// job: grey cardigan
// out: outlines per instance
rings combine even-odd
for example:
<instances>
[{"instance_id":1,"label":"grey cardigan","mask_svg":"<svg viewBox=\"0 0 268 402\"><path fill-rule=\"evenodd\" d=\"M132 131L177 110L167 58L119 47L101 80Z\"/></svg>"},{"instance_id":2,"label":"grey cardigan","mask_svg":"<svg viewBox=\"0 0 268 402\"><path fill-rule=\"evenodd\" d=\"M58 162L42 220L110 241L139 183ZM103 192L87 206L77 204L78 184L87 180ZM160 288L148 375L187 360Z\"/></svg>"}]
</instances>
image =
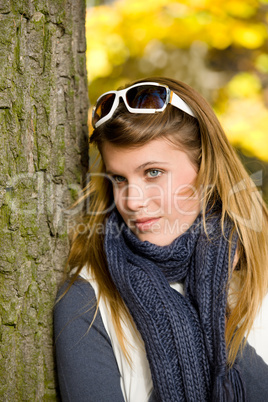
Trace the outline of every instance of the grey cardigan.
<instances>
[{"instance_id":1,"label":"grey cardigan","mask_svg":"<svg viewBox=\"0 0 268 402\"><path fill-rule=\"evenodd\" d=\"M90 330L88 330L94 315L96 303L95 292L89 283L82 279L76 281L64 297L55 305L54 314L54 329L56 361L60 393L63 402L124 402L120 384L120 375L109 337L105 329L99 312ZM241 356L239 356L241 370L245 382L248 402L263 402L268 401L268 367L263 360L248 343ZM65 283L58 293L58 297L67 288ZM154 402L153 393L149 401Z\"/></svg>"}]
</instances>

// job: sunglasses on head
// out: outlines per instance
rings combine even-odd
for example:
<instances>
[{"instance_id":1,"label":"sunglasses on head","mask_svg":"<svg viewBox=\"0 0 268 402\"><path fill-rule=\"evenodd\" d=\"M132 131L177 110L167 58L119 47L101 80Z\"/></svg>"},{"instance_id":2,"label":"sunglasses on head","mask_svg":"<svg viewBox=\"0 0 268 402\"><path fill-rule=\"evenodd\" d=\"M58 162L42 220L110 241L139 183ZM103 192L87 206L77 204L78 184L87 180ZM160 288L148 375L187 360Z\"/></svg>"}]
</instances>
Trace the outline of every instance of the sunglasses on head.
<instances>
[{"instance_id":1,"label":"sunglasses on head","mask_svg":"<svg viewBox=\"0 0 268 402\"><path fill-rule=\"evenodd\" d=\"M92 123L94 128L96 128L111 118L119 104L120 98L124 101L125 106L130 113L152 114L158 112L162 112L169 103L188 114L195 117L194 113L186 103L173 91L169 87L165 85L153 82L144 82L135 84L125 89L116 91L110 91L105 93L99 97L93 110L92 117Z\"/></svg>"}]
</instances>

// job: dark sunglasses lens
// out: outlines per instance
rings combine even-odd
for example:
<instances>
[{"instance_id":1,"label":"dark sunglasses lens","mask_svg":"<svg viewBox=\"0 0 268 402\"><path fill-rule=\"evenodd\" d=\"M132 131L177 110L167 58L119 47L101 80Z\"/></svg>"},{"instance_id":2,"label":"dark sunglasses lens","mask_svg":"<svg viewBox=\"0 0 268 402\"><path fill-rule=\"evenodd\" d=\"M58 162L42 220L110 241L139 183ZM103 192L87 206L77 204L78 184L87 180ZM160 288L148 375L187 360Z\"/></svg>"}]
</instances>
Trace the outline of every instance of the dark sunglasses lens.
<instances>
[{"instance_id":1,"label":"dark sunglasses lens","mask_svg":"<svg viewBox=\"0 0 268 402\"><path fill-rule=\"evenodd\" d=\"M105 117L111 110L113 103L115 99L115 94L113 93L111 94L107 94L100 98L96 105L95 112L94 110L93 123L94 125L101 119Z\"/></svg>"},{"instance_id":2,"label":"dark sunglasses lens","mask_svg":"<svg viewBox=\"0 0 268 402\"><path fill-rule=\"evenodd\" d=\"M128 89L126 97L128 104L131 108L142 109L161 109L164 105L166 101L167 97L167 92L165 87L161 87L150 85L143 85Z\"/></svg>"}]
</instances>

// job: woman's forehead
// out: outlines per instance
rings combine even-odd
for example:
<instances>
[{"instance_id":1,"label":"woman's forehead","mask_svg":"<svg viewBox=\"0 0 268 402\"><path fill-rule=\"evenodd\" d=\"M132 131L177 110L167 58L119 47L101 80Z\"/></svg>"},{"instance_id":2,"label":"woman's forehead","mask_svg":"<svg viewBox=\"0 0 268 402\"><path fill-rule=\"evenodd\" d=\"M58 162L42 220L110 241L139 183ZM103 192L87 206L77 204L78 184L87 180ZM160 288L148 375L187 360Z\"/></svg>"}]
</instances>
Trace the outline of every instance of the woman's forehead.
<instances>
[{"instance_id":1,"label":"woman's forehead","mask_svg":"<svg viewBox=\"0 0 268 402\"><path fill-rule=\"evenodd\" d=\"M152 140L145 144L138 147L123 147L115 145L109 142L105 142L102 147L102 156L107 172L117 172L123 169L129 169L137 171L157 164L160 165L169 165L186 154L181 149L166 139L160 138L162 139Z\"/></svg>"}]
</instances>

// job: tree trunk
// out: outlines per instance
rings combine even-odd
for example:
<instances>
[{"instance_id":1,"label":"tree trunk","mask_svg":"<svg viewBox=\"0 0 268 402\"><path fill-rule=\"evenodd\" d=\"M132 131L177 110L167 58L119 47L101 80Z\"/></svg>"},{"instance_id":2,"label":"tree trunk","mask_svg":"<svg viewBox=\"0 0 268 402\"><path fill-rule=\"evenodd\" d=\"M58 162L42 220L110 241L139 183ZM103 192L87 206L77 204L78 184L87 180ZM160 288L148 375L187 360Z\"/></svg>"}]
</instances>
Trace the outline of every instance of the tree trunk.
<instances>
[{"instance_id":1,"label":"tree trunk","mask_svg":"<svg viewBox=\"0 0 268 402\"><path fill-rule=\"evenodd\" d=\"M0 248L0 402L57 400L53 350L52 312L57 286L68 254L68 214L65 209L71 205L80 190L88 165L87 118L87 86L85 54L85 0L0 0L0 212L1 219Z\"/></svg>"}]
</instances>

